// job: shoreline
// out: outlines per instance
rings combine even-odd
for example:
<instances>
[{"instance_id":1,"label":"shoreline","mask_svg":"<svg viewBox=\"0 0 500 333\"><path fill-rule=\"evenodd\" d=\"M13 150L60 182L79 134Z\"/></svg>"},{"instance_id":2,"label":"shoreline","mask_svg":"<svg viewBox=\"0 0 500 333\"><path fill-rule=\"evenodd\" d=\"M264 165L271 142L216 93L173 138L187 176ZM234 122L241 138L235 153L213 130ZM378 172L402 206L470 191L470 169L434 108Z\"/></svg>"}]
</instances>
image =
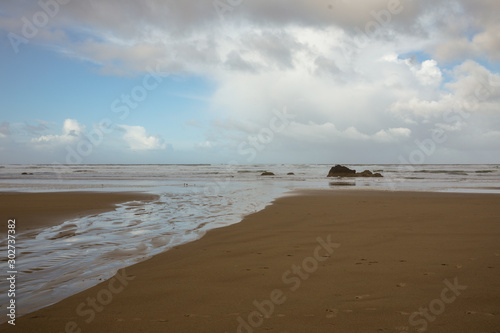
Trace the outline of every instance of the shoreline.
<instances>
[{"instance_id":1,"label":"shoreline","mask_svg":"<svg viewBox=\"0 0 500 333\"><path fill-rule=\"evenodd\" d=\"M101 213L114 210L118 204L130 201L141 200L153 200L157 195L147 193L135 192L105 192L83 191L72 191L68 192L0 192L0 210L5 221L9 219L16 219L16 233L24 232L45 227L51 227L72 219ZM5 227L0 230L0 235L5 235L8 229Z\"/></svg>"},{"instance_id":2,"label":"shoreline","mask_svg":"<svg viewBox=\"0 0 500 333\"><path fill-rule=\"evenodd\" d=\"M467 332L473 329L490 330L500 325L499 314L495 309L495 301L500 295L499 287L495 283L499 270L500 249L497 244L500 227L496 222L500 213L500 196L493 194L410 192L312 190L289 194L277 199L263 210L245 217L239 224L211 230L201 239L177 247L122 270L113 278L55 304L16 319L18 326L37 332L63 331L67 325L95 332L104 327L110 332L132 332L140 328L155 332L164 330L191 331L205 328L211 331L258 331L265 329L303 331L311 327L318 327L317 331L335 328L345 332L386 330L392 332L418 328L425 323L433 326L433 330ZM443 281L454 282L467 284L467 295L446 307L435 323L419 317L409 324L409 317L422 306L436 299L446 285ZM84 302L89 299L104 301L94 309ZM324 247L331 242L340 244L339 248ZM303 271L295 272L292 267L302 267Z\"/></svg>"}]
</instances>

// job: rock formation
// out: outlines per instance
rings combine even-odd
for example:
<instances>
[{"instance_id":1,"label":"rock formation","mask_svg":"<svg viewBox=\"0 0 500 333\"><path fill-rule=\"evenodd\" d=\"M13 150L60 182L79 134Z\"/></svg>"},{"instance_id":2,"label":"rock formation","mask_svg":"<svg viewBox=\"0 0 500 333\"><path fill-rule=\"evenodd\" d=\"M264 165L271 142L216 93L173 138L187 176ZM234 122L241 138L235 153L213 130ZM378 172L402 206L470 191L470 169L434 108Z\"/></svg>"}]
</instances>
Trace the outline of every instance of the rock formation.
<instances>
[{"instance_id":1,"label":"rock formation","mask_svg":"<svg viewBox=\"0 0 500 333\"><path fill-rule=\"evenodd\" d=\"M379 173L372 173L371 171L367 170L364 171L360 173L358 173L354 170L353 170L341 165L336 165L330 169L329 174L328 172L328 177L384 177Z\"/></svg>"}]
</instances>

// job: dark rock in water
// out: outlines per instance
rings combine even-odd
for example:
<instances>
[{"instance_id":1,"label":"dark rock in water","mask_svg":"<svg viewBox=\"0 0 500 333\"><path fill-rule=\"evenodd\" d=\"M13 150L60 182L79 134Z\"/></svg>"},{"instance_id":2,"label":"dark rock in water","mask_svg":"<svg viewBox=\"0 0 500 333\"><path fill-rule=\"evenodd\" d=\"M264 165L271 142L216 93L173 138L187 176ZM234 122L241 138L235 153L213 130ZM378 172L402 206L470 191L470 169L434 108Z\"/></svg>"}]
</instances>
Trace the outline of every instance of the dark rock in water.
<instances>
[{"instance_id":1,"label":"dark rock in water","mask_svg":"<svg viewBox=\"0 0 500 333\"><path fill-rule=\"evenodd\" d=\"M268 171L264 172L260 175L263 176L274 176L275 174L271 172L266 172Z\"/></svg>"},{"instance_id":2,"label":"dark rock in water","mask_svg":"<svg viewBox=\"0 0 500 333\"><path fill-rule=\"evenodd\" d=\"M23 172L22 175L33 175L33 173L31 173Z\"/></svg>"},{"instance_id":3,"label":"dark rock in water","mask_svg":"<svg viewBox=\"0 0 500 333\"><path fill-rule=\"evenodd\" d=\"M354 170L353 170L341 165L336 165L330 169L329 174L328 172L328 177L384 177L379 173L373 173L369 170L366 170L360 173L358 173Z\"/></svg>"},{"instance_id":4,"label":"dark rock in water","mask_svg":"<svg viewBox=\"0 0 500 333\"><path fill-rule=\"evenodd\" d=\"M362 173L358 174L363 177L372 177L373 175L373 173L371 171L367 170L363 171Z\"/></svg>"},{"instance_id":5,"label":"dark rock in water","mask_svg":"<svg viewBox=\"0 0 500 333\"><path fill-rule=\"evenodd\" d=\"M286 175L296 175L292 172L291 172Z\"/></svg>"},{"instance_id":6,"label":"dark rock in water","mask_svg":"<svg viewBox=\"0 0 500 333\"><path fill-rule=\"evenodd\" d=\"M341 165L337 165L333 167L332 167L329 172L328 177L333 177L337 175L350 174L354 174L357 172L354 170L350 169L347 167Z\"/></svg>"}]
</instances>

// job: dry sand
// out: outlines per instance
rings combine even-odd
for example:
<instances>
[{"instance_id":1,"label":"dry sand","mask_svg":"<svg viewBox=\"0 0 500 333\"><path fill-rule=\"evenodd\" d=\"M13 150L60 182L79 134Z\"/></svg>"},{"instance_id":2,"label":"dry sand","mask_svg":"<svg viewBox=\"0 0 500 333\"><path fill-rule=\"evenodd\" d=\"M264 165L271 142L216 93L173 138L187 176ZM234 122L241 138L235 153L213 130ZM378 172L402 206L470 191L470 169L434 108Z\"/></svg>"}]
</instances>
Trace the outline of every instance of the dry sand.
<instances>
[{"instance_id":1,"label":"dry sand","mask_svg":"<svg viewBox=\"0 0 500 333\"><path fill-rule=\"evenodd\" d=\"M178 247L121 271L114 278L53 305L16 319L16 327L0 326L10 332L411 332L425 328L430 332L500 332L500 195L348 191L312 191L280 199L262 211L247 217L241 223L211 231L202 239Z\"/></svg>"}]
</instances>

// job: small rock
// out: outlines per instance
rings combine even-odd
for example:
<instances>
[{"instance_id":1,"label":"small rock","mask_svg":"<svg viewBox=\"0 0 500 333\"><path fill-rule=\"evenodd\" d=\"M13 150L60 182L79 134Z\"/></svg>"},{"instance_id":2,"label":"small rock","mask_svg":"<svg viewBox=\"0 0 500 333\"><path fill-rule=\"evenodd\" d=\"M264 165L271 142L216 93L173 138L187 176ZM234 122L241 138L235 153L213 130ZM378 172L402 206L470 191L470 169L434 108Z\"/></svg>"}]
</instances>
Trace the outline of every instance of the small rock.
<instances>
[{"instance_id":1,"label":"small rock","mask_svg":"<svg viewBox=\"0 0 500 333\"><path fill-rule=\"evenodd\" d=\"M271 172L266 172L268 171L264 172L260 175L263 176L274 176L275 174Z\"/></svg>"}]
</instances>

